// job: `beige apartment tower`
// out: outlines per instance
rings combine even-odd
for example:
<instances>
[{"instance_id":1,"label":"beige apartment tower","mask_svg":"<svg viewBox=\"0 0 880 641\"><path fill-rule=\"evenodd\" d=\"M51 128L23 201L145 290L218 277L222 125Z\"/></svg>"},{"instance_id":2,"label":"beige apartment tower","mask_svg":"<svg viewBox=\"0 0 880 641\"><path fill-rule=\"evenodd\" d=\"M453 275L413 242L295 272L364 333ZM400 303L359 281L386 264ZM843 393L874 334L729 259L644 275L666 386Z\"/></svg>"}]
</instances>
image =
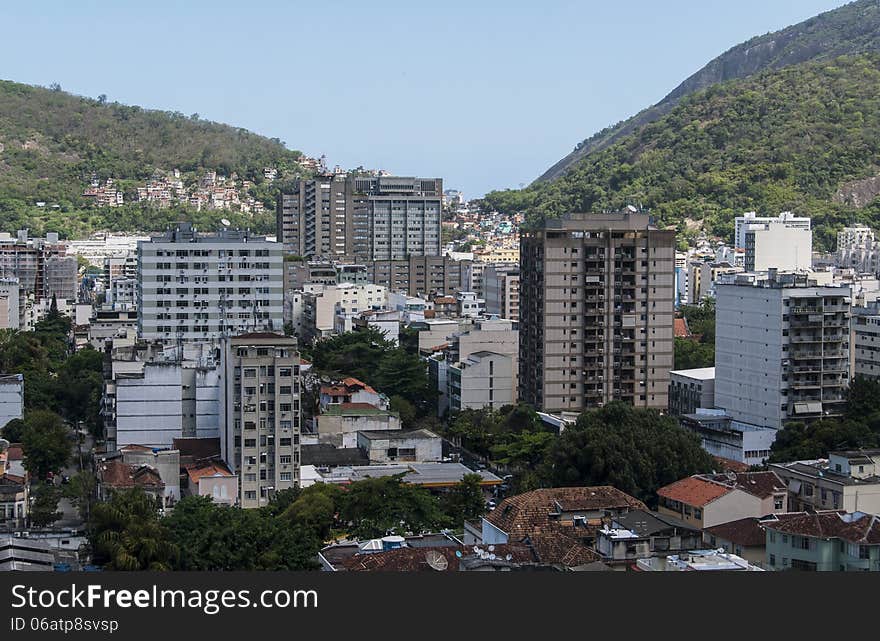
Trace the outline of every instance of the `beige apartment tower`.
<instances>
[{"instance_id":1,"label":"beige apartment tower","mask_svg":"<svg viewBox=\"0 0 880 641\"><path fill-rule=\"evenodd\" d=\"M252 333L225 339L223 350L223 383L221 393L221 410L225 429L221 428L221 454L239 479L239 505L243 508L264 507L276 492L297 486L300 481L300 432L301 428L300 383L300 359L296 339L272 333Z\"/></svg>"},{"instance_id":2,"label":"beige apartment tower","mask_svg":"<svg viewBox=\"0 0 880 641\"><path fill-rule=\"evenodd\" d=\"M629 209L623 213L595 214L577 213L546 221L541 228L521 232L519 399L549 412L580 412L618 399L639 407L666 409L670 372L673 362L673 324L675 231L657 229L648 215Z\"/></svg>"}]
</instances>

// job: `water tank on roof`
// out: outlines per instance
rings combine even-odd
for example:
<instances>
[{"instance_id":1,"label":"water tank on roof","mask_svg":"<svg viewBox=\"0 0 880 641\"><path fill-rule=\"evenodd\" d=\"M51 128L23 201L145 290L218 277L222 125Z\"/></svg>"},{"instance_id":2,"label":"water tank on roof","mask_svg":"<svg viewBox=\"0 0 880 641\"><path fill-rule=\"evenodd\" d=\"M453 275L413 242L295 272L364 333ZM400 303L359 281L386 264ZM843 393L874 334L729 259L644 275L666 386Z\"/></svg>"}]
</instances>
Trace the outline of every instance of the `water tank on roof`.
<instances>
[{"instance_id":1,"label":"water tank on roof","mask_svg":"<svg viewBox=\"0 0 880 641\"><path fill-rule=\"evenodd\" d=\"M382 538L382 545L383 551L385 551L403 547L405 542L404 537L396 535L390 535Z\"/></svg>"}]
</instances>

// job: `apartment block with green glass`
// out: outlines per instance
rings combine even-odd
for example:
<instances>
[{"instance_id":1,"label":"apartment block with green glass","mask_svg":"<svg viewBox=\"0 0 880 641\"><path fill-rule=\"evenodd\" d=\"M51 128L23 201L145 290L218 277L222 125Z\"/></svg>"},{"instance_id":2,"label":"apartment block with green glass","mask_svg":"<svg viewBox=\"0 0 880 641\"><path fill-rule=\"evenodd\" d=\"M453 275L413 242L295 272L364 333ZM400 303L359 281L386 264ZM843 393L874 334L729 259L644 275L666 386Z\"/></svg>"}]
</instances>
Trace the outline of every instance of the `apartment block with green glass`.
<instances>
[{"instance_id":1,"label":"apartment block with green glass","mask_svg":"<svg viewBox=\"0 0 880 641\"><path fill-rule=\"evenodd\" d=\"M766 533L766 568L772 570L837 571L880 571L880 516L867 514L862 512L822 511L814 513L799 512L774 515L760 522Z\"/></svg>"}]
</instances>

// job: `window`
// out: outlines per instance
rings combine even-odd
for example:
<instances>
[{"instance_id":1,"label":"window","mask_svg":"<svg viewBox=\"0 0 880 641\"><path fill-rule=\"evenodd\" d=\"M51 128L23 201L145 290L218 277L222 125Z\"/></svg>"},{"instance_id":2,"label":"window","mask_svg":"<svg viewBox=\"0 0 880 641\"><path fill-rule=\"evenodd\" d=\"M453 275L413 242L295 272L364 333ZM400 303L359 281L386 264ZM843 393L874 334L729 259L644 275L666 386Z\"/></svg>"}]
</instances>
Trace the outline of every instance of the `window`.
<instances>
[{"instance_id":1,"label":"window","mask_svg":"<svg viewBox=\"0 0 880 641\"><path fill-rule=\"evenodd\" d=\"M694 508L694 518L699 519L703 518L702 517L702 510L698 508Z\"/></svg>"},{"instance_id":2,"label":"window","mask_svg":"<svg viewBox=\"0 0 880 641\"><path fill-rule=\"evenodd\" d=\"M256 491L245 491L245 499L248 500L256 500Z\"/></svg>"},{"instance_id":3,"label":"window","mask_svg":"<svg viewBox=\"0 0 880 641\"><path fill-rule=\"evenodd\" d=\"M279 442L281 447L286 447L291 446L292 442L291 438L281 438Z\"/></svg>"},{"instance_id":4,"label":"window","mask_svg":"<svg viewBox=\"0 0 880 641\"><path fill-rule=\"evenodd\" d=\"M256 439L252 438L248 439L245 439L244 444L245 448L251 448L256 447Z\"/></svg>"},{"instance_id":5,"label":"window","mask_svg":"<svg viewBox=\"0 0 880 641\"><path fill-rule=\"evenodd\" d=\"M782 510L784 507L784 497L782 496L775 496L774 499L774 509L777 510Z\"/></svg>"},{"instance_id":6,"label":"window","mask_svg":"<svg viewBox=\"0 0 880 641\"><path fill-rule=\"evenodd\" d=\"M291 481L291 472L281 472L280 475L280 480L283 481Z\"/></svg>"}]
</instances>

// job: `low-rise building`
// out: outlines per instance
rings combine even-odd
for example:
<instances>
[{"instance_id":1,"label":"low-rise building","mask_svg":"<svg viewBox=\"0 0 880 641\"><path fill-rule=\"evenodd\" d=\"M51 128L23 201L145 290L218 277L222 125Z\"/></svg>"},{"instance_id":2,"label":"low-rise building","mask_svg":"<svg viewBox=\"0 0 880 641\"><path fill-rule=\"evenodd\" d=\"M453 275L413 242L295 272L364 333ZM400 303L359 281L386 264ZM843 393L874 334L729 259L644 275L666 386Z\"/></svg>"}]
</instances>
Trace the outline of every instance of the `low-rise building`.
<instances>
[{"instance_id":1,"label":"low-rise building","mask_svg":"<svg viewBox=\"0 0 880 641\"><path fill-rule=\"evenodd\" d=\"M369 403L353 402L330 404L316 419L316 430L319 442L333 445L344 448L358 447L358 432L398 431L402 428L399 416L396 412L379 408Z\"/></svg>"},{"instance_id":2,"label":"low-rise building","mask_svg":"<svg viewBox=\"0 0 880 641\"><path fill-rule=\"evenodd\" d=\"M442 460L442 439L436 434L426 429L406 430L397 430L361 431L356 434L358 447L365 452L369 459L370 464L381 464L399 462L436 462Z\"/></svg>"},{"instance_id":3,"label":"low-rise building","mask_svg":"<svg viewBox=\"0 0 880 641\"><path fill-rule=\"evenodd\" d=\"M714 389L715 367L693 369L670 371L669 403L668 407L670 414L677 416L695 413L698 408L710 408L714 406Z\"/></svg>"},{"instance_id":4,"label":"low-rise building","mask_svg":"<svg viewBox=\"0 0 880 641\"><path fill-rule=\"evenodd\" d=\"M763 569L750 563L745 559L736 555L715 550L695 550L683 554L641 559L637 560L637 569L643 571L763 571Z\"/></svg>"},{"instance_id":5,"label":"low-rise building","mask_svg":"<svg viewBox=\"0 0 880 641\"><path fill-rule=\"evenodd\" d=\"M694 432L700 439L702 448L714 456L742 463L748 466L764 464L769 457L772 444L775 440L778 431L772 428L762 427L734 420L725 410L698 408L694 413L682 415L679 419L681 426Z\"/></svg>"},{"instance_id":6,"label":"low-rise building","mask_svg":"<svg viewBox=\"0 0 880 641\"><path fill-rule=\"evenodd\" d=\"M762 522L766 531L766 565L771 570L833 571L880 571L880 516L863 512L820 511L812 513L806 512L776 515L776 519L768 519Z\"/></svg>"},{"instance_id":7,"label":"low-rise building","mask_svg":"<svg viewBox=\"0 0 880 641\"><path fill-rule=\"evenodd\" d=\"M212 460L186 464L184 468L186 473L186 493L190 495L210 497L214 503L222 505L235 505L238 497L238 482L237 478L222 461Z\"/></svg>"},{"instance_id":8,"label":"low-rise building","mask_svg":"<svg viewBox=\"0 0 880 641\"><path fill-rule=\"evenodd\" d=\"M557 529L580 541L592 543L598 530L603 524L603 519L619 517L633 510L647 511L647 507L640 501L615 488L608 486L588 487L544 488L505 498L495 509L481 519L481 533L471 532L480 543L485 545L514 542L542 533Z\"/></svg>"},{"instance_id":9,"label":"low-rise building","mask_svg":"<svg viewBox=\"0 0 880 641\"><path fill-rule=\"evenodd\" d=\"M731 472L724 474L705 474L688 477L658 489L659 502L658 513L677 517L692 526L701 529L747 517L755 517L787 511L787 498L785 482L773 472L755 472L735 473Z\"/></svg>"},{"instance_id":10,"label":"low-rise building","mask_svg":"<svg viewBox=\"0 0 880 641\"><path fill-rule=\"evenodd\" d=\"M760 517L748 517L712 526L703 530L703 543L706 548L721 549L728 553L732 553L744 558L751 563L762 566L765 561L765 545L766 541L765 530Z\"/></svg>"},{"instance_id":11,"label":"low-rise building","mask_svg":"<svg viewBox=\"0 0 880 641\"><path fill-rule=\"evenodd\" d=\"M161 510L165 508L165 486L157 470L148 465L135 466L124 463L120 460L115 459L102 462L96 462L97 491L99 500L105 501L110 500L114 492L139 488L156 500Z\"/></svg>"},{"instance_id":12,"label":"low-rise building","mask_svg":"<svg viewBox=\"0 0 880 641\"><path fill-rule=\"evenodd\" d=\"M29 512L29 490L25 477L15 477L9 474L5 474L0 477L0 526L10 529L17 529L25 527Z\"/></svg>"},{"instance_id":13,"label":"low-rise building","mask_svg":"<svg viewBox=\"0 0 880 641\"><path fill-rule=\"evenodd\" d=\"M638 559L671 554L699 548L701 540L701 531L671 516L640 510L633 510L627 513L612 518L596 532L596 549L602 557L603 561L609 565L630 564Z\"/></svg>"},{"instance_id":14,"label":"low-rise building","mask_svg":"<svg viewBox=\"0 0 880 641\"><path fill-rule=\"evenodd\" d=\"M771 469L786 483L789 497L789 507L791 511L845 510L851 512L861 511L880 515L880 477L875 466L880 458L880 450L867 450L863 452L835 452L830 454L828 459L805 460L769 465Z\"/></svg>"}]
</instances>

